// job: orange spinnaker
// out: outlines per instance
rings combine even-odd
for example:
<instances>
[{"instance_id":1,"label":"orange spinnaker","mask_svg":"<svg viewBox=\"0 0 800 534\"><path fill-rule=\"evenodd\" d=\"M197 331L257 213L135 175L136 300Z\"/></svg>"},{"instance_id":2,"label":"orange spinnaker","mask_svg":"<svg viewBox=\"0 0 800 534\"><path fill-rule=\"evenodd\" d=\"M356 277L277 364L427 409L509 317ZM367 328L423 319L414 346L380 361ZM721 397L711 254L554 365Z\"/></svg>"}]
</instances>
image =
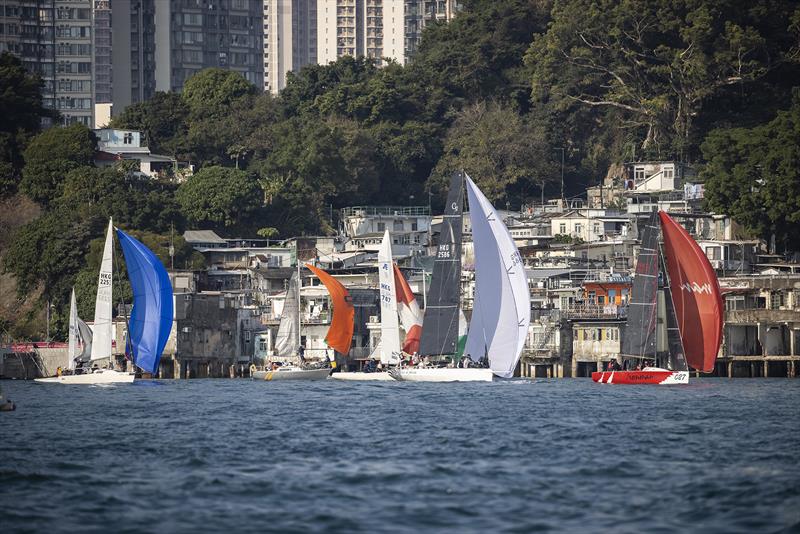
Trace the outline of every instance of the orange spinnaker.
<instances>
[{"instance_id":1,"label":"orange spinnaker","mask_svg":"<svg viewBox=\"0 0 800 534\"><path fill-rule=\"evenodd\" d=\"M339 353L346 354L350 351L354 327L354 307L349 293L344 286L328 273L309 264L305 264L325 285L331 296L333 308L333 318L325 340L328 345Z\"/></svg>"},{"instance_id":2,"label":"orange spinnaker","mask_svg":"<svg viewBox=\"0 0 800 534\"><path fill-rule=\"evenodd\" d=\"M685 229L665 212L659 212L663 235L667 268L670 280L670 288L680 332L687 361L690 367L705 372L713 371L716 358L721 343L723 330L723 303L717 277L707 257Z\"/></svg>"}]
</instances>

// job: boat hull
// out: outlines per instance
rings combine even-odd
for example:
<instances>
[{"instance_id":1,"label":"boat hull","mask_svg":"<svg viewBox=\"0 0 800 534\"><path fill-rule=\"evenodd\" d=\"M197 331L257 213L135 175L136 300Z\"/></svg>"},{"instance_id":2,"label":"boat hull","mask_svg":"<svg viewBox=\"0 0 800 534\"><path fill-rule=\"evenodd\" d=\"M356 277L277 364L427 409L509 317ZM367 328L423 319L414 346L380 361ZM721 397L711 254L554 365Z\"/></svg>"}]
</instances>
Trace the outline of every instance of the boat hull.
<instances>
[{"instance_id":1,"label":"boat hull","mask_svg":"<svg viewBox=\"0 0 800 534\"><path fill-rule=\"evenodd\" d=\"M102 384L125 383L133 383L135 377L134 373L130 373L111 370L102 370L98 372L74 375L63 375L58 377L42 378L35 379L35 382L42 383L76 384L83 385Z\"/></svg>"},{"instance_id":2,"label":"boat hull","mask_svg":"<svg viewBox=\"0 0 800 534\"><path fill-rule=\"evenodd\" d=\"M327 378L331 369L324 368L322 369L312 369L308 370L302 369L280 370L272 371L256 371L251 375L254 380L272 381L279 380L323 380Z\"/></svg>"},{"instance_id":3,"label":"boat hull","mask_svg":"<svg viewBox=\"0 0 800 534\"><path fill-rule=\"evenodd\" d=\"M411 368L391 369L388 373L396 380L403 381L426 382L471 382L475 381L488 382L493 380L493 374L491 370L487 368L429 368L409 367Z\"/></svg>"},{"instance_id":4,"label":"boat hull","mask_svg":"<svg viewBox=\"0 0 800 534\"><path fill-rule=\"evenodd\" d=\"M605 371L592 373L592 381L605 384L639 384L662 385L683 385L688 384L689 378L689 371L672 371L664 369L654 368L647 368L643 370L623 371Z\"/></svg>"},{"instance_id":5,"label":"boat hull","mask_svg":"<svg viewBox=\"0 0 800 534\"><path fill-rule=\"evenodd\" d=\"M388 372L373 372L369 373L363 372L338 372L331 375L332 379L348 381L396 381Z\"/></svg>"}]
</instances>

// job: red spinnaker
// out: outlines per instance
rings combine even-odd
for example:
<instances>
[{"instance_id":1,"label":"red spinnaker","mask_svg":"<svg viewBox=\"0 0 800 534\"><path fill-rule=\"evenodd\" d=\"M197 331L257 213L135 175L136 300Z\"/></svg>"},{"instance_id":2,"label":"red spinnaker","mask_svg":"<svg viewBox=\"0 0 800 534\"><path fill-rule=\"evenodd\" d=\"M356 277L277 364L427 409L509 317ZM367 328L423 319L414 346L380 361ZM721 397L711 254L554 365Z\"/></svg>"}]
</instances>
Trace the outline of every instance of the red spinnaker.
<instances>
[{"instance_id":1,"label":"red spinnaker","mask_svg":"<svg viewBox=\"0 0 800 534\"><path fill-rule=\"evenodd\" d=\"M349 352L352 340L354 328L354 307L348 291L342 284L326 272L311 265L304 265L313 272L323 283L331 295L333 310L333 317L325 341L332 348L340 353L345 354Z\"/></svg>"},{"instance_id":2,"label":"red spinnaker","mask_svg":"<svg viewBox=\"0 0 800 534\"><path fill-rule=\"evenodd\" d=\"M723 328L723 303L717 277L706 256L686 230L666 213L659 212L663 235L667 269L670 279L670 287L687 362L690 367L705 372L712 371L721 344Z\"/></svg>"},{"instance_id":3,"label":"red spinnaker","mask_svg":"<svg viewBox=\"0 0 800 534\"><path fill-rule=\"evenodd\" d=\"M401 322L406 334L402 349L406 354L413 354L418 352L422 327L422 314L416 301L414 295L401 271L396 264L393 264L397 300L399 309L398 309Z\"/></svg>"}]
</instances>

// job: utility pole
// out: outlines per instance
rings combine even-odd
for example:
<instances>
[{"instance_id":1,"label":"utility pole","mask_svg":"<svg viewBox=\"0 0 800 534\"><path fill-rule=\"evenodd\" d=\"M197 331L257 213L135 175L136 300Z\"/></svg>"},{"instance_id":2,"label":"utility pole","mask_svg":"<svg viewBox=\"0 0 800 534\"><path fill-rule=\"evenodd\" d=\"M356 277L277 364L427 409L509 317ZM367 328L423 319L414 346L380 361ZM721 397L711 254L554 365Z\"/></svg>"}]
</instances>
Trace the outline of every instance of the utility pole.
<instances>
[{"instance_id":1,"label":"utility pole","mask_svg":"<svg viewBox=\"0 0 800 534\"><path fill-rule=\"evenodd\" d=\"M565 199L564 188L564 150L566 150L562 147L560 147L556 149L561 151L561 195L562 203Z\"/></svg>"}]
</instances>

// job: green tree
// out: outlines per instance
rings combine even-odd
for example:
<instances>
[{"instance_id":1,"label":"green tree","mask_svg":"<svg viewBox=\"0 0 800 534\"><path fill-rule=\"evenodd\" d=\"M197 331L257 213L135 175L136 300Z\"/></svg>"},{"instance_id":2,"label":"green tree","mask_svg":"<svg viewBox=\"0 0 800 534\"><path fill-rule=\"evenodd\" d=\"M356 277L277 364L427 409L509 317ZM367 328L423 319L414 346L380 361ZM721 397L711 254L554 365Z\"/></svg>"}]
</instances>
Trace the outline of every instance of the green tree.
<instances>
[{"instance_id":1,"label":"green tree","mask_svg":"<svg viewBox=\"0 0 800 534\"><path fill-rule=\"evenodd\" d=\"M179 93L157 92L151 99L128 106L121 115L113 119L111 126L115 128L136 130L144 133L150 150L155 153L168 154L175 156L186 153L186 137L188 129L188 123L189 107Z\"/></svg>"},{"instance_id":2,"label":"green tree","mask_svg":"<svg viewBox=\"0 0 800 534\"><path fill-rule=\"evenodd\" d=\"M91 166L97 140L92 131L80 124L65 127L56 127L48 129L34 138L24 152L25 164L20 190L41 204L46 205L61 194L64 177L70 171L82 166Z\"/></svg>"},{"instance_id":3,"label":"green tree","mask_svg":"<svg viewBox=\"0 0 800 534\"><path fill-rule=\"evenodd\" d=\"M548 103L563 111L575 106L618 110L617 128L636 129L643 149L658 157L676 157L686 161L690 155L694 120L707 100L725 87L744 84L761 78L782 64L797 59L798 8L791 1L769 0L743 3L735 0L712 0L664 2L649 0L574 0L554 4L553 21L546 33L536 37L526 58L533 71L533 97L537 104Z\"/></svg>"},{"instance_id":4,"label":"green tree","mask_svg":"<svg viewBox=\"0 0 800 534\"><path fill-rule=\"evenodd\" d=\"M491 104L478 103L461 112L450 130L445 141L444 154L438 163L431 177L430 188L445 196L449 177L454 171L463 169L473 178L490 201L517 201L517 196L509 194L512 189L528 191L534 186L540 190L554 180L557 174L553 161L551 149L543 131L528 123L514 111Z\"/></svg>"},{"instance_id":5,"label":"green tree","mask_svg":"<svg viewBox=\"0 0 800 534\"><path fill-rule=\"evenodd\" d=\"M15 192L20 178L20 170L23 164L22 153L28 141L39 131L42 118L56 118L57 114L43 106L41 94L42 81L39 77L28 73L24 68L20 59L8 52L2 52L0 56L0 120L0 198Z\"/></svg>"},{"instance_id":6,"label":"green tree","mask_svg":"<svg viewBox=\"0 0 800 534\"><path fill-rule=\"evenodd\" d=\"M239 72L218 68L207 68L187 79L180 96L189 108L192 119L212 115L226 115L229 106L237 100L248 95L254 95L257 91L255 86L249 82Z\"/></svg>"},{"instance_id":7,"label":"green tree","mask_svg":"<svg viewBox=\"0 0 800 534\"><path fill-rule=\"evenodd\" d=\"M262 194L255 179L245 171L215 166L203 168L192 176L177 189L176 197L190 224L205 228L229 228L250 224L252 216L256 214L262 202Z\"/></svg>"},{"instance_id":8,"label":"green tree","mask_svg":"<svg viewBox=\"0 0 800 534\"><path fill-rule=\"evenodd\" d=\"M712 131L702 145L702 151L707 163L701 172L701 177L705 179L706 206L715 212L729 214L738 222L769 243L774 235L777 245L788 251L800 250L797 238L800 233L800 144L800 90L795 89L790 110L778 113L775 119L768 123L752 129L745 128L723 129Z\"/></svg>"},{"instance_id":9,"label":"green tree","mask_svg":"<svg viewBox=\"0 0 800 534\"><path fill-rule=\"evenodd\" d=\"M530 84L526 79L523 57L535 34L545 32L550 18L551 0L469 0L464 3L464 9L448 24L431 25L425 30L418 50L413 56L413 62L409 70L421 85L444 90L445 94L471 102L492 98L527 105Z\"/></svg>"}]
</instances>

